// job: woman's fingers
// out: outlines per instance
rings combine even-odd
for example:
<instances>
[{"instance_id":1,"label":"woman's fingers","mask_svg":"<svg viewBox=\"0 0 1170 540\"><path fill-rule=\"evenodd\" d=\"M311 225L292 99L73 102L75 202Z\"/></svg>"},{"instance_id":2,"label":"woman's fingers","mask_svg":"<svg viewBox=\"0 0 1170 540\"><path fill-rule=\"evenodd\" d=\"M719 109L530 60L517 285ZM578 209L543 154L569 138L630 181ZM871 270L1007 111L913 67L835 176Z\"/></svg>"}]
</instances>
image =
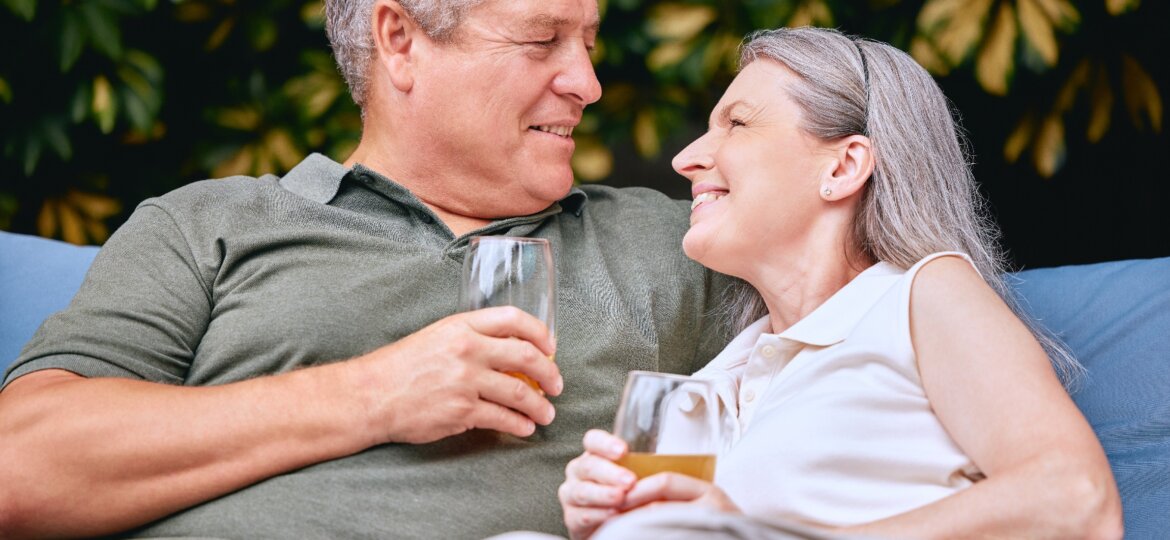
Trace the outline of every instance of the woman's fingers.
<instances>
[{"instance_id":1,"label":"woman's fingers","mask_svg":"<svg viewBox=\"0 0 1170 540\"><path fill-rule=\"evenodd\" d=\"M627 493L621 509L625 510L656 502L676 501L683 502L695 500L703 496L711 489L716 489L711 483L678 473L665 472L653 475L639 481Z\"/></svg>"}]
</instances>

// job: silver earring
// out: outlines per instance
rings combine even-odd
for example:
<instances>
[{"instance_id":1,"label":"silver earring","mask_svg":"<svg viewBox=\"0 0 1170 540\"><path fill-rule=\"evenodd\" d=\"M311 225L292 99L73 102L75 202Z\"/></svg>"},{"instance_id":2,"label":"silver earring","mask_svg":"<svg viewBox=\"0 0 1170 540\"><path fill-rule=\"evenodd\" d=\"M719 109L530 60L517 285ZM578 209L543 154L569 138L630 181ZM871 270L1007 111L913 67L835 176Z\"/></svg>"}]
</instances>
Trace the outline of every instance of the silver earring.
<instances>
[{"instance_id":1,"label":"silver earring","mask_svg":"<svg viewBox=\"0 0 1170 540\"><path fill-rule=\"evenodd\" d=\"M828 187L824 187L826 188L823 188L822 192L825 197L827 197L831 196L832 192L832 190Z\"/></svg>"}]
</instances>

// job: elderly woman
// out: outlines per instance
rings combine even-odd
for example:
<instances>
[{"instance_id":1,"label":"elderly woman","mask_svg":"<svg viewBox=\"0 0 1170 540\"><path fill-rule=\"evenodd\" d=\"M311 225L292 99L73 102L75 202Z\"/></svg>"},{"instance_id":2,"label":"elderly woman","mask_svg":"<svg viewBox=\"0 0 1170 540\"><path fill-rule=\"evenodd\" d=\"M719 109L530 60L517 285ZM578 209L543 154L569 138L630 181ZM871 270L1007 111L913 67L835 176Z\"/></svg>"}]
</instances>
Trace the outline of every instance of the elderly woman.
<instances>
[{"instance_id":1,"label":"elderly woman","mask_svg":"<svg viewBox=\"0 0 1170 540\"><path fill-rule=\"evenodd\" d=\"M709 131L675 157L673 167L693 184L691 227L682 244L687 255L709 268L741 278L752 287L736 303L747 328L697 376L733 381L735 399L726 405L739 424L738 438L719 460L714 484L668 472L641 479L615 463L626 451L625 442L598 429L585 435L585 452L569 464L560 496L571 536L584 539L616 515L655 502L676 501L754 518L774 518L852 533L885 537L985 536L1106 538L1121 536L1121 505L1107 460L1093 432L1065 391L1060 376L1072 377L1080 367L1060 345L1014 312L1001 276L1003 268L990 219L985 215L948 103L931 77L905 53L880 42L853 39L830 29L799 28L757 32L742 47L741 70L709 118Z\"/></svg>"}]
</instances>

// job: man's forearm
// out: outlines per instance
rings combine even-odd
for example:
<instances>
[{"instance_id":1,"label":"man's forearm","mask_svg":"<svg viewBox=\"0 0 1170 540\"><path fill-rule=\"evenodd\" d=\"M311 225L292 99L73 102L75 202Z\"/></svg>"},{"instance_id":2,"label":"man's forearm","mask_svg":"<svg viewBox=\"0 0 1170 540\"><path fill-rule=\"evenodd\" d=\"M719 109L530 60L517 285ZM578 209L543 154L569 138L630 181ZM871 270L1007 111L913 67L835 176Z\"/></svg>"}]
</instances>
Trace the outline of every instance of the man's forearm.
<instances>
[{"instance_id":1,"label":"man's forearm","mask_svg":"<svg viewBox=\"0 0 1170 540\"><path fill-rule=\"evenodd\" d=\"M214 387L190 388L111 378L88 379L58 370L33 373L10 384L0 396L0 529L5 537L107 534L140 525L287 471L360 451L375 441L364 432L361 405L349 397L346 365L335 364Z\"/></svg>"}]
</instances>

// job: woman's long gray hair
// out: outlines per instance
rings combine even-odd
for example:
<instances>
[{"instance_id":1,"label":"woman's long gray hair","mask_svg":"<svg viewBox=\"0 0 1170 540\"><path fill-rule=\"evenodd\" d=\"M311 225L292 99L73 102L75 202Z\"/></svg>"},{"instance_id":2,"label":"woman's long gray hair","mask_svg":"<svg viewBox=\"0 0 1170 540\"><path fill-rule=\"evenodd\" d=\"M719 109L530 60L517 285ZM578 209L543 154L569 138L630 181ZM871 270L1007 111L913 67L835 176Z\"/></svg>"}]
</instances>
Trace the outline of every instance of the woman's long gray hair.
<instances>
[{"instance_id":1,"label":"woman's long gray hair","mask_svg":"<svg viewBox=\"0 0 1170 540\"><path fill-rule=\"evenodd\" d=\"M335 59L356 104L364 109L368 93L370 65L374 57L374 45L371 22L375 0L325 0L325 13L326 32L332 47ZM467 12L484 0L398 0L403 9L424 31L431 38L440 42L449 41L454 35Z\"/></svg>"},{"instance_id":2,"label":"woman's long gray hair","mask_svg":"<svg viewBox=\"0 0 1170 540\"><path fill-rule=\"evenodd\" d=\"M933 252L956 251L967 253L984 279L1024 321L1047 351L1060 378L1070 387L1084 370L1061 341L1044 330L1023 311L1003 276L1007 265L998 244L999 233L976 186L968 158L966 143L954 120L950 104L932 77L907 54L885 43L851 38L832 28L803 28L758 31L748 36L741 47L740 69L761 58L781 63L797 75L800 80L788 89L803 113L801 129L825 141L860 133L871 140L876 166L863 194L852 234L856 245L848 246L847 253L857 253L907 269ZM754 289L745 286L734 298L729 312L740 329L767 313L765 304Z\"/></svg>"}]
</instances>

